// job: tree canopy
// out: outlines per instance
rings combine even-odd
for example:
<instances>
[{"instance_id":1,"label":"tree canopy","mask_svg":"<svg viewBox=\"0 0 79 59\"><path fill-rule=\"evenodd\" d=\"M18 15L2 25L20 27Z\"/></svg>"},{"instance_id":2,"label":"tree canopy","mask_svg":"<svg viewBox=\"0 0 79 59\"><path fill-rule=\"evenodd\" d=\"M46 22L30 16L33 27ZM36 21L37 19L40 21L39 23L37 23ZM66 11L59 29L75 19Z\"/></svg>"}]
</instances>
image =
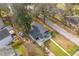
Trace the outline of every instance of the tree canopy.
<instances>
[{"instance_id":1,"label":"tree canopy","mask_svg":"<svg viewBox=\"0 0 79 59\"><path fill-rule=\"evenodd\" d=\"M32 19L30 15L28 13L26 8L25 10L25 6L27 6L27 4L21 4L20 6L16 6L16 8L15 8L17 13L15 14L17 14L16 17L16 22L22 30L24 33L24 34L28 34L31 28L31 23Z\"/></svg>"}]
</instances>

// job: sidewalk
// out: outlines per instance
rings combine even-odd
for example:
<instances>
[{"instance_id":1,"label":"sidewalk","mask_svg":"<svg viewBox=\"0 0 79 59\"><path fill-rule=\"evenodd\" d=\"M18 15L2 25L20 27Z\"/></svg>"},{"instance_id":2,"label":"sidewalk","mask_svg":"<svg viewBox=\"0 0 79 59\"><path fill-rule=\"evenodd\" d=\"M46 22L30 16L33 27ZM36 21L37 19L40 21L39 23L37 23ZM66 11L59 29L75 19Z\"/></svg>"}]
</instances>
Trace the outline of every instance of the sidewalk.
<instances>
[{"instance_id":1,"label":"sidewalk","mask_svg":"<svg viewBox=\"0 0 79 59\"><path fill-rule=\"evenodd\" d=\"M79 56L79 51L78 51L72 56Z\"/></svg>"}]
</instances>

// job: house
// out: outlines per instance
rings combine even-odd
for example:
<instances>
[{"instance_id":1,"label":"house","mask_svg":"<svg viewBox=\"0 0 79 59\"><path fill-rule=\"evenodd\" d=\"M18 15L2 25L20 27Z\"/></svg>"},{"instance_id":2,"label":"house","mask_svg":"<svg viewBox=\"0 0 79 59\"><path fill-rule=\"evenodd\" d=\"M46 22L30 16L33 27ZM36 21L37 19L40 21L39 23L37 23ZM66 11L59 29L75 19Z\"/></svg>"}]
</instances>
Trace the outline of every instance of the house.
<instances>
[{"instance_id":1,"label":"house","mask_svg":"<svg viewBox=\"0 0 79 59\"><path fill-rule=\"evenodd\" d=\"M0 47L3 46L10 44L13 40L13 38L11 34L11 30L13 30L13 27L9 26L7 26L5 27L3 22L1 18L0 19Z\"/></svg>"},{"instance_id":2,"label":"house","mask_svg":"<svg viewBox=\"0 0 79 59\"><path fill-rule=\"evenodd\" d=\"M4 24L1 18L0 19L0 28L1 30L4 26Z\"/></svg>"},{"instance_id":3,"label":"house","mask_svg":"<svg viewBox=\"0 0 79 59\"><path fill-rule=\"evenodd\" d=\"M15 56L16 54L15 50L9 45L7 46L0 47L0 56Z\"/></svg>"},{"instance_id":4,"label":"house","mask_svg":"<svg viewBox=\"0 0 79 59\"><path fill-rule=\"evenodd\" d=\"M36 41L37 44L40 45L40 46L44 44L44 42L50 39L52 38L50 37L52 37L50 32L40 24L33 22L32 25L32 29L30 33L30 37L35 41Z\"/></svg>"},{"instance_id":5,"label":"house","mask_svg":"<svg viewBox=\"0 0 79 59\"><path fill-rule=\"evenodd\" d=\"M78 22L79 19L76 17L72 17L70 20L70 24L76 26L77 26L77 25L79 21Z\"/></svg>"},{"instance_id":6,"label":"house","mask_svg":"<svg viewBox=\"0 0 79 59\"><path fill-rule=\"evenodd\" d=\"M7 28L4 28L0 30L0 47L3 46L10 44L13 40L13 39Z\"/></svg>"}]
</instances>

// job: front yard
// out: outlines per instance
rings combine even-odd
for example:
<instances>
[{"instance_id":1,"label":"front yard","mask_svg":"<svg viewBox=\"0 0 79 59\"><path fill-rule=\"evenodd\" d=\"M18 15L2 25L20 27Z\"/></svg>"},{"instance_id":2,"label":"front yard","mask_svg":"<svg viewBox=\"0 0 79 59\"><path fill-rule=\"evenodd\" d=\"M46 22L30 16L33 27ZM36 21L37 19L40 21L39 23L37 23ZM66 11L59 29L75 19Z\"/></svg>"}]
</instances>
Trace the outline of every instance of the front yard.
<instances>
[{"instance_id":1,"label":"front yard","mask_svg":"<svg viewBox=\"0 0 79 59\"><path fill-rule=\"evenodd\" d=\"M13 44L12 45L13 48L17 51L19 55L24 55L22 56L28 55L27 49L26 49L20 40L15 40Z\"/></svg>"},{"instance_id":2,"label":"front yard","mask_svg":"<svg viewBox=\"0 0 79 59\"><path fill-rule=\"evenodd\" d=\"M28 55L28 51L26 49L23 45L21 45L16 48L16 49L20 55L27 56Z\"/></svg>"},{"instance_id":3,"label":"front yard","mask_svg":"<svg viewBox=\"0 0 79 59\"><path fill-rule=\"evenodd\" d=\"M61 50L58 46L51 41L50 40L46 42L45 45L49 48L51 52L55 54L57 56L68 56L65 52Z\"/></svg>"},{"instance_id":4,"label":"front yard","mask_svg":"<svg viewBox=\"0 0 79 59\"><path fill-rule=\"evenodd\" d=\"M79 48L78 46L67 39L60 35L57 35L54 39L55 43L56 42L64 49L71 55L73 55L77 50L78 52Z\"/></svg>"}]
</instances>

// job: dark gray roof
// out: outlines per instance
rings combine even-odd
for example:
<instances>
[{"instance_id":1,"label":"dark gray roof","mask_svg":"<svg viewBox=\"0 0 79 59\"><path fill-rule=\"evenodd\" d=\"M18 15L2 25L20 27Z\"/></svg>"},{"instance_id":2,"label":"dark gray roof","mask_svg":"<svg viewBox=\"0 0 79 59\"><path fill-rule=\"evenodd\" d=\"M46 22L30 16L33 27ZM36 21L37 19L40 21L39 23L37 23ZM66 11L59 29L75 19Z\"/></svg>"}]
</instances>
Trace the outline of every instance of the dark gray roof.
<instances>
[{"instance_id":1,"label":"dark gray roof","mask_svg":"<svg viewBox=\"0 0 79 59\"><path fill-rule=\"evenodd\" d=\"M75 17L72 17L74 18L70 18L72 19L70 20L72 24L77 25L78 23L78 21L79 19Z\"/></svg>"},{"instance_id":2,"label":"dark gray roof","mask_svg":"<svg viewBox=\"0 0 79 59\"><path fill-rule=\"evenodd\" d=\"M11 26L6 26L5 28L9 31L10 31L14 28Z\"/></svg>"},{"instance_id":3,"label":"dark gray roof","mask_svg":"<svg viewBox=\"0 0 79 59\"><path fill-rule=\"evenodd\" d=\"M0 30L0 40L4 39L5 38L10 35L10 34L7 29L4 29Z\"/></svg>"},{"instance_id":4,"label":"dark gray roof","mask_svg":"<svg viewBox=\"0 0 79 59\"><path fill-rule=\"evenodd\" d=\"M49 31L40 24L34 23L32 27L33 27L33 29L30 33L33 38L37 40L38 39L41 41L44 41L44 39L49 37L51 35L50 32L47 32ZM39 39L39 38L40 38L41 39Z\"/></svg>"},{"instance_id":5,"label":"dark gray roof","mask_svg":"<svg viewBox=\"0 0 79 59\"><path fill-rule=\"evenodd\" d=\"M39 29L37 28L39 27L33 26L33 30L29 33L34 37L32 38L37 39L37 37L40 37L42 39L43 38L42 34L41 34Z\"/></svg>"},{"instance_id":6,"label":"dark gray roof","mask_svg":"<svg viewBox=\"0 0 79 59\"><path fill-rule=\"evenodd\" d=\"M4 27L4 24L1 18L0 19L0 29Z\"/></svg>"}]
</instances>

